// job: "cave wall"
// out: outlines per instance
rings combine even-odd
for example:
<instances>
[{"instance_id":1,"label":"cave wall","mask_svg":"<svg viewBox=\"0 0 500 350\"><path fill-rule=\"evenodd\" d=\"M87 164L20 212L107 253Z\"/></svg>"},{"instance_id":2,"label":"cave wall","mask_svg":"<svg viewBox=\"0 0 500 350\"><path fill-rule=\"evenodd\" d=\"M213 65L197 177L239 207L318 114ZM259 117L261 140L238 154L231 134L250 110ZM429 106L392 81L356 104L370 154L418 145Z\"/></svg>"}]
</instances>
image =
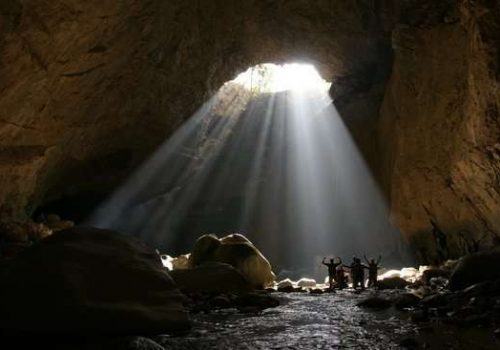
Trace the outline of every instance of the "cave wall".
<instances>
[{"instance_id":1,"label":"cave wall","mask_svg":"<svg viewBox=\"0 0 500 350\"><path fill-rule=\"evenodd\" d=\"M399 16L392 33L392 45L394 49L394 65L381 110L380 139L383 145L385 185L390 197L393 221L411 241L420 260L431 263L465 254L497 243L500 236L500 125L499 107L500 39L500 3L496 1L408 1L397 10Z\"/></svg>"},{"instance_id":2,"label":"cave wall","mask_svg":"<svg viewBox=\"0 0 500 350\"><path fill-rule=\"evenodd\" d=\"M207 98L223 83L248 67L263 62L282 62L296 59L314 62L327 79L349 75L367 62L378 59L379 33L373 29L376 24L373 8L364 6L372 1L310 1L148 0L119 0L113 1L87 0L3 0L0 5L0 216L21 218L31 213L39 204L65 196L72 197L87 191L109 193Z\"/></svg>"},{"instance_id":3,"label":"cave wall","mask_svg":"<svg viewBox=\"0 0 500 350\"><path fill-rule=\"evenodd\" d=\"M256 63L300 60L314 63L324 77L334 83L331 93L338 108L389 200L394 222L413 243L420 260L430 262L456 256L482 245L494 244L500 231L499 181L500 177L499 110L498 80L500 75L499 1L445 0L255 0L241 1L219 0L85 0L3 0L0 4L0 218L24 218L41 204L66 196L74 198L85 192L109 193L224 82Z\"/></svg>"}]
</instances>

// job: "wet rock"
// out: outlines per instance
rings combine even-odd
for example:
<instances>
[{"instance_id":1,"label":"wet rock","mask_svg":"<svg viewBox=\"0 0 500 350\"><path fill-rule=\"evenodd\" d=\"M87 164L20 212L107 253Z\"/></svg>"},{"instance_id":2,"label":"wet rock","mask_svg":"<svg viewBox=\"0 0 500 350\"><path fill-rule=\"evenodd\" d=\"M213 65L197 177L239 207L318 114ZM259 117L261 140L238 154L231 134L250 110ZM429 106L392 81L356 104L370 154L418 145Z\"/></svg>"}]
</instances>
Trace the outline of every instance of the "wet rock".
<instances>
[{"instance_id":1,"label":"wet rock","mask_svg":"<svg viewBox=\"0 0 500 350\"><path fill-rule=\"evenodd\" d=\"M410 283L403 279L404 278L396 277L389 277L378 281L377 284L378 289L384 290L387 289L403 289L410 284Z\"/></svg>"},{"instance_id":2,"label":"wet rock","mask_svg":"<svg viewBox=\"0 0 500 350\"><path fill-rule=\"evenodd\" d=\"M426 284L430 284L432 278L441 277L447 279L450 277L450 272L451 271L438 268L431 268L426 270L422 273L422 277L421 280Z\"/></svg>"},{"instance_id":3,"label":"wet rock","mask_svg":"<svg viewBox=\"0 0 500 350\"><path fill-rule=\"evenodd\" d=\"M358 303L357 302L357 306L365 308L376 309L386 309L390 307L391 307L392 303L390 300L384 298L373 296L375 297L370 297Z\"/></svg>"},{"instance_id":4,"label":"wet rock","mask_svg":"<svg viewBox=\"0 0 500 350\"><path fill-rule=\"evenodd\" d=\"M277 283L277 291L280 292L288 293L297 292L301 292L305 291L302 287L297 287L295 283L291 280L287 278Z\"/></svg>"},{"instance_id":5,"label":"wet rock","mask_svg":"<svg viewBox=\"0 0 500 350\"><path fill-rule=\"evenodd\" d=\"M441 289L445 288L448 284L448 279L443 277L434 277L430 279L430 286L434 289Z\"/></svg>"},{"instance_id":6,"label":"wet rock","mask_svg":"<svg viewBox=\"0 0 500 350\"><path fill-rule=\"evenodd\" d=\"M223 295L219 295L213 298L210 302L213 306L221 308L228 308L232 306L232 302L230 297L226 295L222 294Z\"/></svg>"},{"instance_id":7,"label":"wet rock","mask_svg":"<svg viewBox=\"0 0 500 350\"><path fill-rule=\"evenodd\" d=\"M214 234L201 236L196 242L192 252L189 258L189 266L194 267L206 262L217 262L229 264L239 271L249 282L254 288L263 289L273 283L275 279L270 263L254 245L246 238L239 234L228 235L220 239Z\"/></svg>"},{"instance_id":8,"label":"wet rock","mask_svg":"<svg viewBox=\"0 0 500 350\"><path fill-rule=\"evenodd\" d=\"M277 288L290 287L294 287L294 282L289 279L288 278L283 280L282 280L277 283Z\"/></svg>"},{"instance_id":9,"label":"wet rock","mask_svg":"<svg viewBox=\"0 0 500 350\"><path fill-rule=\"evenodd\" d=\"M320 294L324 294L324 291L322 289L318 288L314 288L309 291L310 294L315 294L319 295Z\"/></svg>"},{"instance_id":10,"label":"wet rock","mask_svg":"<svg viewBox=\"0 0 500 350\"><path fill-rule=\"evenodd\" d=\"M273 297L266 294L256 293L250 293L238 296L234 301L234 304L239 307L257 307L261 309L271 308L279 306L279 300Z\"/></svg>"},{"instance_id":11,"label":"wet rock","mask_svg":"<svg viewBox=\"0 0 500 350\"><path fill-rule=\"evenodd\" d=\"M421 300L421 304L425 306L426 307L441 307L447 305L449 301L450 294L448 293L436 293L438 294L433 294L424 298Z\"/></svg>"},{"instance_id":12,"label":"wet rock","mask_svg":"<svg viewBox=\"0 0 500 350\"><path fill-rule=\"evenodd\" d=\"M157 254L141 242L130 237L111 231L92 228L75 228L58 232L27 249L16 257L4 262L1 266L0 275L3 281L8 280L9 284L3 284L0 293L0 328L7 331L67 332L132 333L153 334L186 329L190 326L187 315L182 305L182 296L161 263Z\"/></svg>"},{"instance_id":13,"label":"wet rock","mask_svg":"<svg viewBox=\"0 0 500 350\"><path fill-rule=\"evenodd\" d=\"M455 269L452 273L450 278L449 287L452 290L459 290L475 284L489 280L493 280L500 279L500 269L492 268L496 266L500 266L500 248L496 248L491 250L470 255L461 259Z\"/></svg>"},{"instance_id":14,"label":"wet rock","mask_svg":"<svg viewBox=\"0 0 500 350\"><path fill-rule=\"evenodd\" d=\"M306 278L301 278L297 283L298 286L304 288L312 288L316 287L317 284L315 280L314 279Z\"/></svg>"},{"instance_id":15,"label":"wet rock","mask_svg":"<svg viewBox=\"0 0 500 350\"><path fill-rule=\"evenodd\" d=\"M227 293L227 292L236 293L247 292L253 289L251 285L241 273L229 264L211 262L200 265L193 268L176 270L170 271L170 275L181 290L189 292L204 292Z\"/></svg>"},{"instance_id":16,"label":"wet rock","mask_svg":"<svg viewBox=\"0 0 500 350\"><path fill-rule=\"evenodd\" d=\"M294 287L289 285L284 285L286 286L278 287L277 290L278 292L289 293L291 293L295 291L295 289Z\"/></svg>"},{"instance_id":17,"label":"wet rock","mask_svg":"<svg viewBox=\"0 0 500 350\"><path fill-rule=\"evenodd\" d=\"M401 309L412 308L418 305L421 299L417 296L415 294L409 293L405 293L396 297L394 301L394 305L397 309Z\"/></svg>"},{"instance_id":18,"label":"wet rock","mask_svg":"<svg viewBox=\"0 0 500 350\"><path fill-rule=\"evenodd\" d=\"M500 279L493 281L487 281L475 284L468 287L463 290L463 293L469 296L473 296L473 295L477 296L481 295L482 296L500 296Z\"/></svg>"}]
</instances>

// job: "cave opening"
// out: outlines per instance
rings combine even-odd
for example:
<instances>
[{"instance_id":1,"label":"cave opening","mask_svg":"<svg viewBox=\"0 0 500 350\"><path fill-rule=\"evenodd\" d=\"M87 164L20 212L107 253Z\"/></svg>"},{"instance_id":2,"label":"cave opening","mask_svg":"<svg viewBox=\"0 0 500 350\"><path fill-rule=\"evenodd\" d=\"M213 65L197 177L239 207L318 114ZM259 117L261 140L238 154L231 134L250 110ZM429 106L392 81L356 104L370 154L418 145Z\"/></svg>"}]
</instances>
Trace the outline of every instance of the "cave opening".
<instances>
[{"instance_id":1,"label":"cave opening","mask_svg":"<svg viewBox=\"0 0 500 350\"><path fill-rule=\"evenodd\" d=\"M279 65L265 63L250 68L224 84L182 127L178 129L111 199L97 209L90 221L93 226L115 229L135 235L168 254L177 255L189 252L197 236L208 233L227 234L242 233L257 245L279 271L288 276L292 273L314 276L320 275L319 264L322 257L333 254L349 259L353 254L384 255L387 263L400 264L403 258L399 232L391 225L385 200L337 111L329 94L331 83L324 80L312 65L297 63Z\"/></svg>"},{"instance_id":2,"label":"cave opening","mask_svg":"<svg viewBox=\"0 0 500 350\"><path fill-rule=\"evenodd\" d=\"M0 243L0 332L4 346L87 349L295 348L299 349L500 348L500 220L500 1L366 0L248 0L244 1L128 0L109 1L55 0L1 0L0 5Z\"/></svg>"}]
</instances>

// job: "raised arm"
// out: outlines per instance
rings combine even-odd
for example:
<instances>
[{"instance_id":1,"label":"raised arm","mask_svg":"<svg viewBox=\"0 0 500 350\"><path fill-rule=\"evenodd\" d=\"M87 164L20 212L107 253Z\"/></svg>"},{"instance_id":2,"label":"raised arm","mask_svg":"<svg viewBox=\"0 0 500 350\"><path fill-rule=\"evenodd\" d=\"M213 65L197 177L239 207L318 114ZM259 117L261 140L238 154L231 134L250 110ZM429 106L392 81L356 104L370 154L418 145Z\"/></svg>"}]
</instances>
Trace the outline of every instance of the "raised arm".
<instances>
[{"instance_id":1,"label":"raised arm","mask_svg":"<svg viewBox=\"0 0 500 350\"><path fill-rule=\"evenodd\" d=\"M370 263L365 254L363 256L365 261L369 266L370 264Z\"/></svg>"},{"instance_id":2,"label":"raised arm","mask_svg":"<svg viewBox=\"0 0 500 350\"><path fill-rule=\"evenodd\" d=\"M379 265L381 261L382 257L380 254L377 260L377 265Z\"/></svg>"}]
</instances>

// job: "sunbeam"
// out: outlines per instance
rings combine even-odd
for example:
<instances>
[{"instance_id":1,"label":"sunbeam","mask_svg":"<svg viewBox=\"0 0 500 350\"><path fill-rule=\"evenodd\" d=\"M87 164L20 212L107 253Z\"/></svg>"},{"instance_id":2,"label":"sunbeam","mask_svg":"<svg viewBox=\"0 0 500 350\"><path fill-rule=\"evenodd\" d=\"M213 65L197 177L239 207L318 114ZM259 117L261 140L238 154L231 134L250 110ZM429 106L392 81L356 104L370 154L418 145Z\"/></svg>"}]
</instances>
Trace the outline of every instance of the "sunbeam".
<instances>
[{"instance_id":1,"label":"sunbeam","mask_svg":"<svg viewBox=\"0 0 500 350\"><path fill-rule=\"evenodd\" d=\"M282 66L266 65L249 70L223 86L218 93L201 107L130 179L122 188L93 215L89 223L99 227L117 229L138 236L153 245L172 254L185 253L199 234L214 232L221 233L242 232L255 242L276 266L313 269L316 257L332 254L348 257L354 254L393 254L398 251L398 232L390 225L387 206L379 189L328 94L328 85L311 65L290 64Z\"/></svg>"}]
</instances>

